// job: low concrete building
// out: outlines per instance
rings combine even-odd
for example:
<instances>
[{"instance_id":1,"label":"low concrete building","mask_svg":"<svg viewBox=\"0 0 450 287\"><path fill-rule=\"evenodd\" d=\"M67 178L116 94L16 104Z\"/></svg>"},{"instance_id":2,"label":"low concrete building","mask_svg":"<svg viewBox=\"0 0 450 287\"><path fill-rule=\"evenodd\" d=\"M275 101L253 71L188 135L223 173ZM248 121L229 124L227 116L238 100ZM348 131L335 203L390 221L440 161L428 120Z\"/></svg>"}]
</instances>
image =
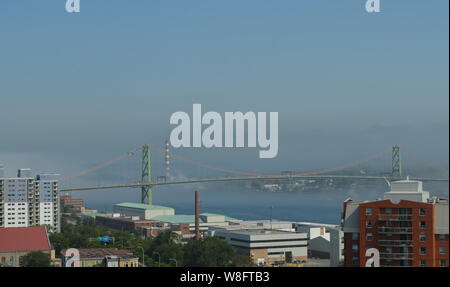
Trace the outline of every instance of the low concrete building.
<instances>
[{"instance_id":1,"label":"low concrete building","mask_svg":"<svg viewBox=\"0 0 450 287\"><path fill-rule=\"evenodd\" d=\"M0 264L13 267L20 267L22 264L22 258L31 251L41 251L50 255L50 260L54 263L55 257L54 251L51 247L46 230L45 226L34 226L32 227L20 227L0 228Z\"/></svg>"},{"instance_id":2,"label":"low concrete building","mask_svg":"<svg viewBox=\"0 0 450 287\"><path fill-rule=\"evenodd\" d=\"M327 231L325 226L318 224L308 224L296 223L295 228L296 232L301 233L308 233L308 256L313 258L330 259L330 233Z\"/></svg>"},{"instance_id":3,"label":"low concrete building","mask_svg":"<svg viewBox=\"0 0 450 287\"><path fill-rule=\"evenodd\" d=\"M135 203L124 202L119 204L114 205L113 209L114 213L118 213L122 216L139 216L139 218L149 220L159 216L170 216L176 214L173 208L155 205Z\"/></svg>"},{"instance_id":4,"label":"low concrete building","mask_svg":"<svg viewBox=\"0 0 450 287\"><path fill-rule=\"evenodd\" d=\"M296 231L301 233L304 232L308 233L308 248L309 256L322 259L330 259L330 266L335 267L343 264L344 236L342 229L339 225L305 222L298 222L294 224Z\"/></svg>"},{"instance_id":5,"label":"low concrete building","mask_svg":"<svg viewBox=\"0 0 450 287\"><path fill-rule=\"evenodd\" d=\"M220 229L218 228L210 231L210 235L223 239L236 248L238 254L250 256L255 264L261 265L268 264L281 264L305 261L307 260L307 240L308 238L306 233L298 233L267 229Z\"/></svg>"},{"instance_id":6,"label":"low concrete building","mask_svg":"<svg viewBox=\"0 0 450 287\"><path fill-rule=\"evenodd\" d=\"M240 221L236 223L239 224L239 225L241 229L247 229L245 228L254 229L271 229L285 231L291 232L295 232L294 222L287 221L271 220L247 220L245 221Z\"/></svg>"}]
</instances>

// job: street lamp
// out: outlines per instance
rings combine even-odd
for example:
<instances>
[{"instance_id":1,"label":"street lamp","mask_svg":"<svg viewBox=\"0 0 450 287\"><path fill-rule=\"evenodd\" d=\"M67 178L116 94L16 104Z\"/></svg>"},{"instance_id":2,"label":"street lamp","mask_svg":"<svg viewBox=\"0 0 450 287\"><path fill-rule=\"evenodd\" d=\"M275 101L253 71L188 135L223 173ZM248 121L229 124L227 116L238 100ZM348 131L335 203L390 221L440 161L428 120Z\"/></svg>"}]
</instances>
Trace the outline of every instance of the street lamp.
<instances>
[{"instance_id":1,"label":"street lamp","mask_svg":"<svg viewBox=\"0 0 450 287\"><path fill-rule=\"evenodd\" d=\"M171 260L175 261L176 266L174 267L178 267L177 264L177 260L175 259L171 259L173 258L169 259L169 261L173 261Z\"/></svg>"},{"instance_id":2,"label":"street lamp","mask_svg":"<svg viewBox=\"0 0 450 287\"><path fill-rule=\"evenodd\" d=\"M158 263L159 263L158 267L160 267L160 254L157 252L152 252L155 253L158 255Z\"/></svg>"}]
</instances>

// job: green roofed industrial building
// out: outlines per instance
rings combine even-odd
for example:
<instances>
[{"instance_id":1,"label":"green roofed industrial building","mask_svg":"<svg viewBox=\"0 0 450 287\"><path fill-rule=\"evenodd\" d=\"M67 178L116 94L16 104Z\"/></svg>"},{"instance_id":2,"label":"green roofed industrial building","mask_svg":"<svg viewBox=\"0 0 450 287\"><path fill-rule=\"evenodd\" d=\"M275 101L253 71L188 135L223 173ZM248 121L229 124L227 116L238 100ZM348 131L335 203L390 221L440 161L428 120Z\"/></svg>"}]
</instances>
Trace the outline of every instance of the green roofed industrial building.
<instances>
[{"instance_id":1,"label":"green roofed industrial building","mask_svg":"<svg viewBox=\"0 0 450 287\"><path fill-rule=\"evenodd\" d=\"M114 213L118 213L122 216L139 216L139 218L149 220L159 216L172 216L176 213L173 208L155 205L136 203L125 202L114 205L113 209Z\"/></svg>"}]
</instances>

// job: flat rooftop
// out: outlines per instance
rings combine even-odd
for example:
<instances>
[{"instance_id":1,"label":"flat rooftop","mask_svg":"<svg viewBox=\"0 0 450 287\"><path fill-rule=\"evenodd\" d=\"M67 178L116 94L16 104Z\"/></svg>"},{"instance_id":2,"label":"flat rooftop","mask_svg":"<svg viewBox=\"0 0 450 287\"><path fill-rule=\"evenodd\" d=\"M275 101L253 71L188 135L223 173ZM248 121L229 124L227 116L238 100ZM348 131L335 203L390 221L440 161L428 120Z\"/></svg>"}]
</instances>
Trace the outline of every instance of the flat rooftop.
<instances>
[{"instance_id":1,"label":"flat rooftop","mask_svg":"<svg viewBox=\"0 0 450 287\"><path fill-rule=\"evenodd\" d=\"M130 208L146 210L161 210L172 209L174 208L162 206L157 205L153 205L138 203L122 202L124 203L115 204L115 206L120 207Z\"/></svg>"},{"instance_id":2,"label":"flat rooftop","mask_svg":"<svg viewBox=\"0 0 450 287\"><path fill-rule=\"evenodd\" d=\"M152 218L152 220L171 223L173 224L188 223L195 223L195 215L186 215L178 214L180 215L174 214L176 215L159 216ZM202 223L207 223L207 222L204 218L204 217L217 216L223 216L223 215L208 213L203 213L199 214L201 224ZM225 221L224 222L232 221L236 221L236 219L230 217L224 216L225 217ZM212 223L216 223L214 222L209 222Z\"/></svg>"},{"instance_id":3,"label":"flat rooftop","mask_svg":"<svg viewBox=\"0 0 450 287\"><path fill-rule=\"evenodd\" d=\"M280 234L301 234L299 233L291 232L287 231L271 229L229 229L224 231L228 232L241 234L250 235L261 235Z\"/></svg>"}]
</instances>

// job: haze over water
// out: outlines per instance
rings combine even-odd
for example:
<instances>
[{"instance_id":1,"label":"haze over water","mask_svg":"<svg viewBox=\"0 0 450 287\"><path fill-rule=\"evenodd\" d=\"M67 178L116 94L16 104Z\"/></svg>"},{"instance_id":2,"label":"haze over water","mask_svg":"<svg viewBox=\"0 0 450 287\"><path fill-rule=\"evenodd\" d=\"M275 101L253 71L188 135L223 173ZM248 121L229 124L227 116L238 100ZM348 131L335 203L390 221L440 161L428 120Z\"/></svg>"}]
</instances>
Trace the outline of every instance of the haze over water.
<instances>
[{"instance_id":1,"label":"haze over water","mask_svg":"<svg viewBox=\"0 0 450 287\"><path fill-rule=\"evenodd\" d=\"M315 171L354 162L396 145L402 147L404 174L414 176L449 177L407 157L407 151L447 170L449 166L449 60L448 1L406 1L383 1L382 13L376 15L365 13L364 1L298 0L274 1L247 0L207 1L121 1L83 1L81 13L69 15L64 8L64 1L44 0L37 1L1 0L0 5L0 163L5 165L7 176L15 176L17 168L30 167L35 173L53 172L69 176L116 157L145 143L163 149L172 127L169 123L170 115L177 111L192 112L193 103L201 103L203 111L230 112L279 112L279 153L275 159L258 159L258 149L171 149L173 153L216 167L258 173L279 173L284 170ZM343 201L348 196L371 200L381 197L388 187L382 182L372 186L362 186L352 194L346 189L331 192L283 194L240 190L225 184L211 184L159 187L153 190L154 203L175 207L177 213L193 213L193 190L201 190L202 211L215 212L238 218L268 218L273 204L273 218L338 223ZM139 180L141 154L98 172L66 182L62 186L76 186L135 182ZM114 203L125 201L140 202L139 189L75 192L84 198L88 207L110 210ZM220 177L231 175L212 172L172 160L171 167L175 177ZM363 167L390 173L391 157L387 155ZM164 156L152 151L152 176L164 175ZM431 193L448 198L448 184L424 184Z\"/></svg>"}]
</instances>

